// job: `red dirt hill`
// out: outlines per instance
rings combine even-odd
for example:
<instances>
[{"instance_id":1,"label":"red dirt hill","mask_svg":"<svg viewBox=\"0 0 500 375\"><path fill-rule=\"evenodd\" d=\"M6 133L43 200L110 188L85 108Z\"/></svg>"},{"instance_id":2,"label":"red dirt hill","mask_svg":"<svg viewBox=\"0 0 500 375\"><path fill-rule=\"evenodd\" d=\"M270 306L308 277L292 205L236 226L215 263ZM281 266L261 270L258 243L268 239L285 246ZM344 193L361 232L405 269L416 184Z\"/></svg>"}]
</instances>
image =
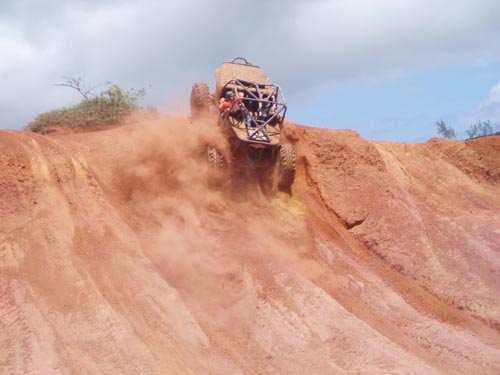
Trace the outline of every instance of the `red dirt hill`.
<instances>
[{"instance_id":1,"label":"red dirt hill","mask_svg":"<svg viewBox=\"0 0 500 375\"><path fill-rule=\"evenodd\" d=\"M233 374L500 374L500 136L463 142L434 139L420 145L367 141L351 131L335 131L288 124L287 137L298 147L298 175L291 195L265 196L253 179L234 182L218 190L208 183L210 173L198 152L206 142L224 144L208 125L194 126L185 119L161 119L102 131L44 136L20 131L0 131L0 374Z\"/></svg>"}]
</instances>

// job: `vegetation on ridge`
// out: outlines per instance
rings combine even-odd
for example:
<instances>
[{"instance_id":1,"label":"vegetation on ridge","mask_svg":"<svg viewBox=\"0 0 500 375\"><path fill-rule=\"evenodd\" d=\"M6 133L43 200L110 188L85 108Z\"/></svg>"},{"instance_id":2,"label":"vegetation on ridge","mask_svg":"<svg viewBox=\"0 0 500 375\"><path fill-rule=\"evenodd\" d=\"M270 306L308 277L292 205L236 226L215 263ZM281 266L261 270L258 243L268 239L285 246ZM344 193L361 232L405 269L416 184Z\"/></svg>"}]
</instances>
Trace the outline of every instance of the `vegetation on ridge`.
<instances>
[{"instance_id":1,"label":"vegetation on ridge","mask_svg":"<svg viewBox=\"0 0 500 375\"><path fill-rule=\"evenodd\" d=\"M484 121L478 120L476 123L472 124L466 132L468 136L468 139L483 137L493 135L500 135L500 128L498 124L491 124L490 120ZM436 122L437 129L438 133L445 138L456 139L456 134L454 130L451 126L447 126L443 120L441 120Z\"/></svg>"},{"instance_id":2,"label":"vegetation on ridge","mask_svg":"<svg viewBox=\"0 0 500 375\"><path fill-rule=\"evenodd\" d=\"M23 129L44 134L54 128L74 128L89 127L118 124L122 121L135 110L141 109L139 103L145 95L147 89L131 90L124 90L120 86L108 82L107 88L98 94L92 92L93 88L88 89L81 78L82 77L74 78L69 77L66 82L56 85L72 88L76 90L82 95L83 99L80 103L70 107L65 107L40 114Z\"/></svg>"}]
</instances>

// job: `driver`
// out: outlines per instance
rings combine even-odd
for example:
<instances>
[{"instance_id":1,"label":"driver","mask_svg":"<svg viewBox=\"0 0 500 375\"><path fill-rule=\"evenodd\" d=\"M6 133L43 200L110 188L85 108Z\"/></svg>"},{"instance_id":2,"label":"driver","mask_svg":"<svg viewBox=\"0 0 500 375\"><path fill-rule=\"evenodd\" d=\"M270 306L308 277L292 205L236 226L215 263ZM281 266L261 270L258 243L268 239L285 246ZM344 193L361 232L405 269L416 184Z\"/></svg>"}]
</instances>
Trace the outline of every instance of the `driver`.
<instances>
[{"instance_id":1,"label":"driver","mask_svg":"<svg viewBox=\"0 0 500 375\"><path fill-rule=\"evenodd\" d=\"M248 110L245 106L242 99L244 97L242 92L238 93L238 98L235 97L235 93L229 89L225 94L225 98L221 98L219 109L221 113L223 113L228 110L235 110L239 108L242 112L244 116L246 126L255 127L251 118Z\"/></svg>"},{"instance_id":2,"label":"driver","mask_svg":"<svg viewBox=\"0 0 500 375\"><path fill-rule=\"evenodd\" d=\"M225 97L221 99L219 109L221 113L227 110L229 110L235 105L239 104L238 101L241 102L241 100L239 99L235 100L235 96L234 92L229 90L225 93Z\"/></svg>"}]
</instances>

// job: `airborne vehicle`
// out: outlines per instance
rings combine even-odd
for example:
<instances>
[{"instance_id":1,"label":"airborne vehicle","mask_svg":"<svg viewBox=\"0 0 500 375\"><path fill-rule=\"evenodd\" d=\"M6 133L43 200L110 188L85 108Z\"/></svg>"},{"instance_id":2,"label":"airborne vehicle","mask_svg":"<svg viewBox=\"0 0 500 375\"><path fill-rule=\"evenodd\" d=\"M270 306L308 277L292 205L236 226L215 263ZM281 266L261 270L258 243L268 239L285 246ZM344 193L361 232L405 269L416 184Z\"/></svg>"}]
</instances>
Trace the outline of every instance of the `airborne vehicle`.
<instances>
[{"instance_id":1,"label":"airborne vehicle","mask_svg":"<svg viewBox=\"0 0 500 375\"><path fill-rule=\"evenodd\" d=\"M224 62L216 71L216 84L215 93L211 95L209 87L206 83L195 83L192 88L191 97L191 114L193 119L209 117L214 108L221 108L218 118L217 123L229 141L233 160L233 166L240 166L246 162L262 173L271 178L274 187L281 190L289 190L295 178L296 168L296 151L293 145L285 142L282 132L283 124L287 108L283 95L279 86L271 83L260 67L249 62L245 58L238 57L229 62ZM226 169L227 164L221 152L216 147L208 146L208 162L215 168L221 170Z\"/></svg>"}]
</instances>

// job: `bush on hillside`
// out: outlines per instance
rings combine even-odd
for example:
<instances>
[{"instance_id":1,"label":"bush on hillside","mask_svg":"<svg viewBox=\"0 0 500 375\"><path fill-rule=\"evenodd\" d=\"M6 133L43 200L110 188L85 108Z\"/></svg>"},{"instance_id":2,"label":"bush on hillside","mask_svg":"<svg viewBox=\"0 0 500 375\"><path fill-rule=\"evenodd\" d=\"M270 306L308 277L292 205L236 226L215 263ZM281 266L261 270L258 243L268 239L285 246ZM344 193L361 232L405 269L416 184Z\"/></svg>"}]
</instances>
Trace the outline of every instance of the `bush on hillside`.
<instances>
[{"instance_id":1,"label":"bush on hillside","mask_svg":"<svg viewBox=\"0 0 500 375\"><path fill-rule=\"evenodd\" d=\"M456 139L456 135L454 129L451 127L447 126L445 122L443 120L439 120L441 121L436 122L437 130L438 128L438 133L444 137L444 138L455 139Z\"/></svg>"},{"instance_id":2,"label":"bush on hillside","mask_svg":"<svg viewBox=\"0 0 500 375\"><path fill-rule=\"evenodd\" d=\"M125 91L116 84L109 84L109 87L98 95L93 94L88 91L84 92L80 91L80 87L67 84L60 85L75 88L84 98L81 102L71 107L65 107L40 114L24 128L26 130L41 133L45 133L55 128L81 128L116 124L122 121L135 110L140 109L139 101L145 96L145 89Z\"/></svg>"},{"instance_id":3,"label":"bush on hillside","mask_svg":"<svg viewBox=\"0 0 500 375\"><path fill-rule=\"evenodd\" d=\"M478 121L471 125L468 130L466 130L468 137L467 139L471 139L488 136L495 135L500 135L500 126L497 124L491 124L490 120L484 121ZM447 126L443 120L436 122L436 124L438 133L445 138L456 139L455 130L451 126Z\"/></svg>"},{"instance_id":4,"label":"bush on hillside","mask_svg":"<svg viewBox=\"0 0 500 375\"><path fill-rule=\"evenodd\" d=\"M479 119L476 123L472 124L467 132L469 139L488 136L491 135L497 135L496 131L499 129L498 125L492 125L490 121L489 120L485 121L480 121Z\"/></svg>"}]
</instances>

